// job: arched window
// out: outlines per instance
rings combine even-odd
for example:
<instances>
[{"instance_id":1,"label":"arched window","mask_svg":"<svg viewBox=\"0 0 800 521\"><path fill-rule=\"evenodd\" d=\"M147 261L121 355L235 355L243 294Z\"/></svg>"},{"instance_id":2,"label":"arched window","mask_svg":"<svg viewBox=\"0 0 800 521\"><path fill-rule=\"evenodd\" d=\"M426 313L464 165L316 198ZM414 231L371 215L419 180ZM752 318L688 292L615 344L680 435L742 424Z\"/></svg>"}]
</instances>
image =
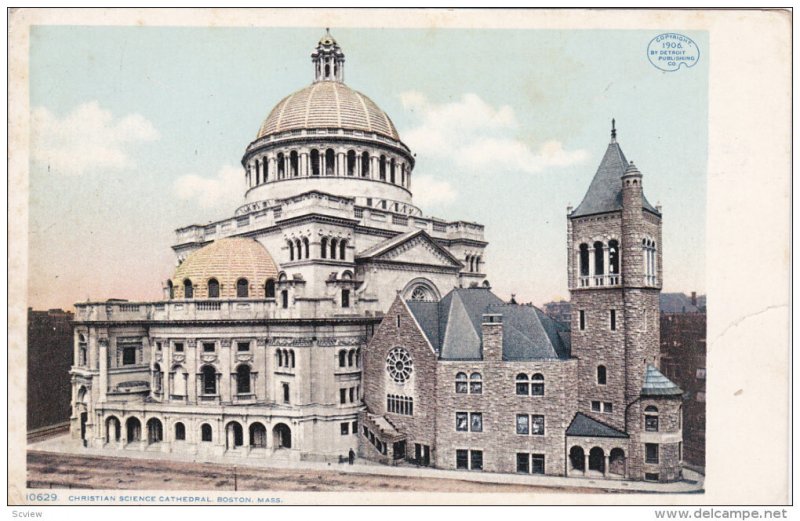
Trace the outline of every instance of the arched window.
<instances>
[{"instance_id":1,"label":"arched window","mask_svg":"<svg viewBox=\"0 0 800 521\"><path fill-rule=\"evenodd\" d=\"M607 379L607 374L606 367L603 365L599 365L597 368L597 383L600 385L606 385Z\"/></svg>"},{"instance_id":2,"label":"arched window","mask_svg":"<svg viewBox=\"0 0 800 521\"><path fill-rule=\"evenodd\" d=\"M355 172L356 166L356 155L354 151L350 150L347 154L347 176L353 176Z\"/></svg>"},{"instance_id":3,"label":"arched window","mask_svg":"<svg viewBox=\"0 0 800 521\"><path fill-rule=\"evenodd\" d=\"M209 424L201 424L201 441L206 442L210 442L213 440L212 429Z\"/></svg>"},{"instance_id":4,"label":"arched window","mask_svg":"<svg viewBox=\"0 0 800 521\"><path fill-rule=\"evenodd\" d=\"M400 167L401 173L401 186L405 186L406 182L406 174L405 176L406 167L405 163L401 163Z\"/></svg>"},{"instance_id":5,"label":"arched window","mask_svg":"<svg viewBox=\"0 0 800 521\"><path fill-rule=\"evenodd\" d=\"M647 406L645 409L645 430L652 432L659 432L658 408L654 406Z\"/></svg>"},{"instance_id":6,"label":"arched window","mask_svg":"<svg viewBox=\"0 0 800 521\"><path fill-rule=\"evenodd\" d=\"M282 350L277 350L275 354L276 356L276 362L278 367L283 367L283 357Z\"/></svg>"},{"instance_id":7,"label":"arched window","mask_svg":"<svg viewBox=\"0 0 800 521\"><path fill-rule=\"evenodd\" d=\"M245 364L241 364L243 365L238 366L236 372L236 386L237 394L249 394L251 391L251 370L249 366Z\"/></svg>"},{"instance_id":8,"label":"arched window","mask_svg":"<svg viewBox=\"0 0 800 521\"><path fill-rule=\"evenodd\" d=\"M265 288L265 297L268 298L275 298L275 280L273 279L269 279L266 281Z\"/></svg>"},{"instance_id":9,"label":"arched window","mask_svg":"<svg viewBox=\"0 0 800 521\"><path fill-rule=\"evenodd\" d=\"M322 259L326 259L327 257L328 239L324 236L321 240L320 247L321 257Z\"/></svg>"},{"instance_id":10,"label":"arched window","mask_svg":"<svg viewBox=\"0 0 800 521\"><path fill-rule=\"evenodd\" d=\"M582 243L579 248L580 266L580 276L589 276L589 264L590 260L588 244Z\"/></svg>"},{"instance_id":11,"label":"arched window","mask_svg":"<svg viewBox=\"0 0 800 521\"><path fill-rule=\"evenodd\" d=\"M345 257L346 251L346 243L347 241L343 239L339 241L339 259L344 260L345 260L346 256Z\"/></svg>"},{"instance_id":12,"label":"arched window","mask_svg":"<svg viewBox=\"0 0 800 521\"><path fill-rule=\"evenodd\" d=\"M303 245L304 249L304 258L307 258L306 259L310 258L310 246L309 239L305 236L302 240Z\"/></svg>"},{"instance_id":13,"label":"arched window","mask_svg":"<svg viewBox=\"0 0 800 521\"><path fill-rule=\"evenodd\" d=\"M291 350L289 351L290 363L290 367L293 368L295 367L295 354L293 350Z\"/></svg>"},{"instance_id":14,"label":"arched window","mask_svg":"<svg viewBox=\"0 0 800 521\"><path fill-rule=\"evenodd\" d=\"M185 427L183 423L178 421L175 425L175 440L177 441L181 441L185 440L186 435L185 431Z\"/></svg>"},{"instance_id":15,"label":"arched window","mask_svg":"<svg viewBox=\"0 0 800 521\"><path fill-rule=\"evenodd\" d=\"M480 273L481 256L478 256L476 257L475 258L475 271L476 273Z\"/></svg>"},{"instance_id":16,"label":"arched window","mask_svg":"<svg viewBox=\"0 0 800 521\"><path fill-rule=\"evenodd\" d=\"M356 367L360 367L361 365L361 351L359 347L356 351L355 359Z\"/></svg>"},{"instance_id":17,"label":"arched window","mask_svg":"<svg viewBox=\"0 0 800 521\"><path fill-rule=\"evenodd\" d=\"M184 292L184 298L189 299L193 298L193 288L192 283L189 279L185 279L183 282Z\"/></svg>"},{"instance_id":18,"label":"arched window","mask_svg":"<svg viewBox=\"0 0 800 521\"><path fill-rule=\"evenodd\" d=\"M278 169L278 178L282 180L285 176L285 161L284 154L282 153L278 153L277 157Z\"/></svg>"},{"instance_id":19,"label":"arched window","mask_svg":"<svg viewBox=\"0 0 800 521\"><path fill-rule=\"evenodd\" d=\"M429 293L425 287L421 285L417 285L412 291L410 300L415 301L429 301L430 297Z\"/></svg>"},{"instance_id":20,"label":"arched window","mask_svg":"<svg viewBox=\"0 0 800 521\"><path fill-rule=\"evenodd\" d=\"M468 391L468 384L467 375L462 372L458 372L455 378L455 392L459 394L466 394Z\"/></svg>"},{"instance_id":21,"label":"arched window","mask_svg":"<svg viewBox=\"0 0 800 521\"><path fill-rule=\"evenodd\" d=\"M380 180L385 181L386 179L386 157L383 155L381 155L379 161L379 174Z\"/></svg>"},{"instance_id":22,"label":"arched window","mask_svg":"<svg viewBox=\"0 0 800 521\"><path fill-rule=\"evenodd\" d=\"M611 240L608 245L609 249L609 274L619 274L619 244L617 240Z\"/></svg>"},{"instance_id":23,"label":"arched window","mask_svg":"<svg viewBox=\"0 0 800 521\"><path fill-rule=\"evenodd\" d=\"M604 274L604 262L603 243L598 241L594 243L594 261L595 275L600 275Z\"/></svg>"},{"instance_id":24,"label":"arched window","mask_svg":"<svg viewBox=\"0 0 800 521\"><path fill-rule=\"evenodd\" d=\"M531 395L536 396L544 396L544 378L542 374L538 373L532 376L531 381Z\"/></svg>"},{"instance_id":25,"label":"arched window","mask_svg":"<svg viewBox=\"0 0 800 521\"><path fill-rule=\"evenodd\" d=\"M168 288L169 299L174 299L174 286L171 280L168 280L167 284Z\"/></svg>"},{"instance_id":26,"label":"arched window","mask_svg":"<svg viewBox=\"0 0 800 521\"><path fill-rule=\"evenodd\" d=\"M337 247L337 239L331 239L330 242L330 258L332 259L336 259Z\"/></svg>"},{"instance_id":27,"label":"arched window","mask_svg":"<svg viewBox=\"0 0 800 521\"><path fill-rule=\"evenodd\" d=\"M529 382L528 375L521 373L516 376L516 394L518 395L525 396L529 395Z\"/></svg>"},{"instance_id":28,"label":"arched window","mask_svg":"<svg viewBox=\"0 0 800 521\"><path fill-rule=\"evenodd\" d=\"M348 367L350 367L354 366L354 365L355 359L354 361L355 354L355 350L350 350L348 353Z\"/></svg>"},{"instance_id":29,"label":"arched window","mask_svg":"<svg viewBox=\"0 0 800 521\"><path fill-rule=\"evenodd\" d=\"M269 158L265 156L263 159L263 171L262 182L266 183L268 181L269 167Z\"/></svg>"},{"instance_id":30,"label":"arched window","mask_svg":"<svg viewBox=\"0 0 800 521\"><path fill-rule=\"evenodd\" d=\"M362 165L361 172L361 177L368 177L370 173L370 157L367 151L362 153L361 158Z\"/></svg>"},{"instance_id":31,"label":"arched window","mask_svg":"<svg viewBox=\"0 0 800 521\"><path fill-rule=\"evenodd\" d=\"M220 294L219 292L220 290L219 283L214 277L208 281L208 298L219 298Z\"/></svg>"},{"instance_id":32,"label":"arched window","mask_svg":"<svg viewBox=\"0 0 800 521\"><path fill-rule=\"evenodd\" d=\"M335 175L335 152L331 149L327 149L325 153L325 174L329 176L331 175Z\"/></svg>"},{"instance_id":33,"label":"arched window","mask_svg":"<svg viewBox=\"0 0 800 521\"><path fill-rule=\"evenodd\" d=\"M345 350L341 350L338 354L339 362L339 367L346 367L346 363L347 353Z\"/></svg>"},{"instance_id":34,"label":"arched window","mask_svg":"<svg viewBox=\"0 0 800 521\"><path fill-rule=\"evenodd\" d=\"M242 278L242 279L237 280L237 298L247 298L249 295L249 285L247 279Z\"/></svg>"},{"instance_id":35,"label":"arched window","mask_svg":"<svg viewBox=\"0 0 800 521\"><path fill-rule=\"evenodd\" d=\"M394 158L392 158L390 164L390 182L393 184L397 183L396 182L396 172L395 174L396 167L396 163Z\"/></svg>"},{"instance_id":36,"label":"arched window","mask_svg":"<svg viewBox=\"0 0 800 521\"><path fill-rule=\"evenodd\" d=\"M482 377L480 373L472 373L470 376L470 394L482 394Z\"/></svg>"},{"instance_id":37,"label":"arched window","mask_svg":"<svg viewBox=\"0 0 800 521\"><path fill-rule=\"evenodd\" d=\"M293 241L289 240L288 243L289 250L290 256L290 261L293 261L294 259L294 245Z\"/></svg>"},{"instance_id":38,"label":"arched window","mask_svg":"<svg viewBox=\"0 0 800 521\"><path fill-rule=\"evenodd\" d=\"M290 174L292 177L296 177L299 175L298 162L298 153L295 151L291 151L290 156Z\"/></svg>"},{"instance_id":39,"label":"arched window","mask_svg":"<svg viewBox=\"0 0 800 521\"><path fill-rule=\"evenodd\" d=\"M320 176L320 155L318 150L314 149L310 153L311 168L311 172L313 176Z\"/></svg>"},{"instance_id":40,"label":"arched window","mask_svg":"<svg viewBox=\"0 0 800 521\"><path fill-rule=\"evenodd\" d=\"M202 393L208 395L216 395L217 391L217 378L216 371L214 367L209 365L204 365L201 370L202 388Z\"/></svg>"}]
</instances>

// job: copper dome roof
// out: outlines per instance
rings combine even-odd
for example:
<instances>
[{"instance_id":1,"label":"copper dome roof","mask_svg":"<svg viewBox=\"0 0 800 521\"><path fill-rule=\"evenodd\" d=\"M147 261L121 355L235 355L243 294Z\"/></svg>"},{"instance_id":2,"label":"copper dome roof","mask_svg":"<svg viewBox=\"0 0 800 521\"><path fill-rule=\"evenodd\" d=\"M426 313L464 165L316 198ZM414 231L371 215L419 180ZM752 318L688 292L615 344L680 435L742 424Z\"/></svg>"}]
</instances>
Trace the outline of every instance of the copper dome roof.
<instances>
[{"instance_id":1,"label":"copper dome roof","mask_svg":"<svg viewBox=\"0 0 800 521\"><path fill-rule=\"evenodd\" d=\"M338 81L318 81L286 97L275 106L260 128L256 140L270 134L299 129L341 128L379 134L395 140L400 141L399 135L394 125L386 113L379 108L371 99Z\"/></svg>"},{"instance_id":2,"label":"copper dome roof","mask_svg":"<svg viewBox=\"0 0 800 521\"><path fill-rule=\"evenodd\" d=\"M208 298L208 281L213 278L218 281L220 287L219 298L236 298L236 285L238 280L247 279L249 288L249 297L254 298L264 298L264 285L269 278L276 279L278 274L277 266L272 257L263 245L254 239L232 237L219 239L191 253L176 269L172 280L176 298L184 298L183 281L189 279L194 287L194 298Z\"/></svg>"}]
</instances>

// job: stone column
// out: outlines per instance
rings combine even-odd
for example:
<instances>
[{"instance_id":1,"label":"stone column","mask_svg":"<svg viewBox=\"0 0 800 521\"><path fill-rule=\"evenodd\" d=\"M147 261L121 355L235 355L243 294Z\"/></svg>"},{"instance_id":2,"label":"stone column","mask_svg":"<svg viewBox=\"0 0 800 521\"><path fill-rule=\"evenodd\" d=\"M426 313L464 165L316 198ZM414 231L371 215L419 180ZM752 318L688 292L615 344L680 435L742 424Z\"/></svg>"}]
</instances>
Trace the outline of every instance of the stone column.
<instances>
[{"instance_id":1,"label":"stone column","mask_svg":"<svg viewBox=\"0 0 800 521\"><path fill-rule=\"evenodd\" d=\"M188 378L192 374L197 375L198 369L196 347L197 343L196 339L185 339L185 357L187 374L186 375L187 382L186 393L186 397L187 403L197 404L198 400L198 389L199 375L194 378Z\"/></svg>"},{"instance_id":2,"label":"stone column","mask_svg":"<svg viewBox=\"0 0 800 521\"><path fill-rule=\"evenodd\" d=\"M609 249L607 244L604 244L603 249L603 259L604 273L606 276L604 277L607 282L609 280L607 275L609 274Z\"/></svg>"},{"instance_id":3,"label":"stone column","mask_svg":"<svg viewBox=\"0 0 800 521\"><path fill-rule=\"evenodd\" d=\"M106 395L108 387L108 338L102 338L98 340L99 348L98 363L99 361L99 389L98 387L99 395L99 400L101 403L106 401Z\"/></svg>"},{"instance_id":4,"label":"stone column","mask_svg":"<svg viewBox=\"0 0 800 521\"><path fill-rule=\"evenodd\" d=\"M371 175L370 176L371 179L379 179L380 174L379 169L379 159L377 156L371 155L370 158L371 167L370 168Z\"/></svg>"},{"instance_id":5,"label":"stone column","mask_svg":"<svg viewBox=\"0 0 800 521\"><path fill-rule=\"evenodd\" d=\"M604 457L604 469L603 473L604 477L607 477L609 472L610 457L607 453Z\"/></svg>"},{"instance_id":6,"label":"stone column","mask_svg":"<svg viewBox=\"0 0 800 521\"><path fill-rule=\"evenodd\" d=\"M589 455L590 454L586 453L584 455L585 462L584 460L584 475L586 475L588 474L589 466Z\"/></svg>"},{"instance_id":7,"label":"stone column","mask_svg":"<svg viewBox=\"0 0 800 521\"><path fill-rule=\"evenodd\" d=\"M300 155L300 176L306 177L310 175L309 168L309 155L307 151L303 151Z\"/></svg>"},{"instance_id":8,"label":"stone column","mask_svg":"<svg viewBox=\"0 0 800 521\"><path fill-rule=\"evenodd\" d=\"M338 152L336 158L337 156L337 175L344 176L346 175L347 168L346 157L345 153L341 152Z\"/></svg>"}]
</instances>

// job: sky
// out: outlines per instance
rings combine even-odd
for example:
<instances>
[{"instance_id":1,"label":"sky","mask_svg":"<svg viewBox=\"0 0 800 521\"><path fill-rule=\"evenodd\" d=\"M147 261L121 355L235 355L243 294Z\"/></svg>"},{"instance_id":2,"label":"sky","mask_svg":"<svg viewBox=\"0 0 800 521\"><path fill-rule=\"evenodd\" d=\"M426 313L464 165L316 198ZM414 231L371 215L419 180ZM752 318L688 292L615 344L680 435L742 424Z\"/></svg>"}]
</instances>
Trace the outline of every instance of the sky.
<instances>
[{"instance_id":1,"label":"sky","mask_svg":"<svg viewBox=\"0 0 800 521\"><path fill-rule=\"evenodd\" d=\"M607 30L332 29L332 33L346 54L345 83L370 97L393 119L402 139L417 156L411 185L415 203L426 215L485 224L487 278L499 296L537 304L568 297L566 274L566 207L579 205L607 147L612 117L616 119L619 145L644 175L644 191L651 203L663 205L664 291L705 292L705 225L708 118L708 34L686 31L702 51L696 66L665 73L647 61L647 45L659 32ZM314 74L309 56L325 28L245 28L34 26L30 38L31 147L29 181L29 303L34 309L69 308L76 302L109 298L160 299L162 283L175 269L172 248L175 228L227 218L243 203L245 187L240 158L274 105L288 94L311 83Z\"/></svg>"}]
</instances>

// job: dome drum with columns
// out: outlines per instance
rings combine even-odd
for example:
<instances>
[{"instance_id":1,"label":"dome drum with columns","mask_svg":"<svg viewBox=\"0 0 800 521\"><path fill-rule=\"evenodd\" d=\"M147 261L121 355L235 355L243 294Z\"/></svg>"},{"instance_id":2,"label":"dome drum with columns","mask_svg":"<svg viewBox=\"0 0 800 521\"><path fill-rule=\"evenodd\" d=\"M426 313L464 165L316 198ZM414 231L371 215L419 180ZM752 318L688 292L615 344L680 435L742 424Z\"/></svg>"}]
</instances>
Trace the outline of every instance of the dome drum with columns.
<instances>
[{"instance_id":1,"label":"dome drum with columns","mask_svg":"<svg viewBox=\"0 0 800 521\"><path fill-rule=\"evenodd\" d=\"M411 202L411 174L415 161L408 147L402 142L392 120L370 98L344 84L344 54L334 39L327 33L320 41L312 56L315 76L312 84L286 97L275 106L259 129L256 139L248 147L242 161L245 170L247 202L284 198L303 191L318 190L340 196L362 196L366 198L394 201L407 204Z\"/></svg>"}]
</instances>

